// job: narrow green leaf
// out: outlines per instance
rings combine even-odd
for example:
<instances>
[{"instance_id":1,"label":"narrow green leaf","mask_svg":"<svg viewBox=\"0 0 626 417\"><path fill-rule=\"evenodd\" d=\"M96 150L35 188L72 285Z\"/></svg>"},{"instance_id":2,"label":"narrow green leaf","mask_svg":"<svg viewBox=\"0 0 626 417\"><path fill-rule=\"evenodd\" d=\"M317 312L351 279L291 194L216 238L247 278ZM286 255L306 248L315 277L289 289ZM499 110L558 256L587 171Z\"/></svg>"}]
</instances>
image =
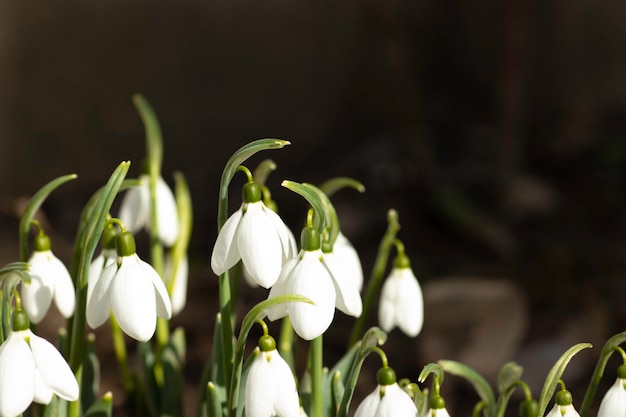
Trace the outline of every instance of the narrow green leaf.
<instances>
[{"instance_id":1,"label":"narrow green leaf","mask_svg":"<svg viewBox=\"0 0 626 417\"><path fill-rule=\"evenodd\" d=\"M274 161L270 159L265 159L254 169L253 174L253 180L260 185L265 185L267 179L270 173L274 171L277 167Z\"/></svg>"},{"instance_id":2,"label":"narrow green leaf","mask_svg":"<svg viewBox=\"0 0 626 417\"><path fill-rule=\"evenodd\" d=\"M113 394L109 391L103 395L100 399L93 403L87 410L84 415L84 417L111 417L113 409Z\"/></svg>"},{"instance_id":3,"label":"narrow green leaf","mask_svg":"<svg viewBox=\"0 0 626 417\"><path fill-rule=\"evenodd\" d=\"M568 364L575 354L583 350L592 347L592 344L588 343L579 343L568 349L556 362L550 371L543 386L539 399L539 411L538 415L542 416L554 394L558 382L561 378Z\"/></svg>"},{"instance_id":4,"label":"narrow green leaf","mask_svg":"<svg viewBox=\"0 0 626 417\"><path fill-rule=\"evenodd\" d=\"M36 193L33 196L29 201L20 220L19 229L19 237L20 259L25 262L29 259L29 246L28 239L31 223L37 211L52 191L53 191L61 185L78 177L74 174L70 174L55 179L49 182Z\"/></svg>"},{"instance_id":5,"label":"narrow green leaf","mask_svg":"<svg viewBox=\"0 0 626 417\"><path fill-rule=\"evenodd\" d=\"M86 410L96 403L96 399L99 393L100 385L100 362L95 347L95 335L91 333L86 337L85 352L83 360L81 384L80 399L83 410Z\"/></svg>"},{"instance_id":6,"label":"narrow green leaf","mask_svg":"<svg viewBox=\"0 0 626 417\"><path fill-rule=\"evenodd\" d=\"M493 415L495 411L495 397L492 389L488 382L479 374L468 366L458 362L449 360L441 360L437 362L442 366L444 371L450 374L462 377L468 381L472 385L484 404L487 410L487 415Z\"/></svg>"},{"instance_id":7,"label":"narrow green leaf","mask_svg":"<svg viewBox=\"0 0 626 417\"><path fill-rule=\"evenodd\" d=\"M438 380L439 384L442 384L445 376L445 373L442 366L438 363L430 363L425 365L419 375L417 380L421 383L425 382L427 378L430 374L434 374Z\"/></svg>"},{"instance_id":8,"label":"narrow green leaf","mask_svg":"<svg viewBox=\"0 0 626 417\"><path fill-rule=\"evenodd\" d=\"M341 371L336 371L332 376L331 382L332 402L332 407L330 415L332 416L336 414L341 404L341 401L345 390L345 386L343 381Z\"/></svg>"},{"instance_id":9,"label":"narrow green leaf","mask_svg":"<svg viewBox=\"0 0 626 417\"><path fill-rule=\"evenodd\" d=\"M162 138L160 125L153 108L146 98L140 94L134 94L132 98L134 104L144 124L146 137L146 147L150 177L153 173L160 176L161 163L162 165L163 151Z\"/></svg>"},{"instance_id":10,"label":"narrow green leaf","mask_svg":"<svg viewBox=\"0 0 626 417\"><path fill-rule=\"evenodd\" d=\"M182 416L184 412L183 401L183 391L184 383L183 368L181 360L172 344L168 344L164 349L162 353L161 360L163 372L163 386L160 387L160 398L161 404L160 413L175 416Z\"/></svg>"},{"instance_id":11,"label":"narrow green leaf","mask_svg":"<svg viewBox=\"0 0 626 417\"><path fill-rule=\"evenodd\" d=\"M347 187L352 188L356 190L361 193L365 192L365 186L360 182L354 179L347 177L336 177L328 180L321 184L319 187L326 195L330 197L340 190Z\"/></svg>"},{"instance_id":12,"label":"narrow green leaf","mask_svg":"<svg viewBox=\"0 0 626 417\"><path fill-rule=\"evenodd\" d=\"M190 192L188 185L184 176L181 172L175 172L174 174L176 185L176 202L178 211L179 233L178 239L171 251L171 256L172 266L170 275L167 279L167 288L170 295L172 294L178 269L187 255L188 246L190 241L193 223L193 211Z\"/></svg>"},{"instance_id":13,"label":"narrow green leaf","mask_svg":"<svg viewBox=\"0 0 626 417\"><path fill-rule=\"evenodd\" d=\"M220 400L216 386L212 382L208 382L206 389L206 417L223 417L222 408L222 403Z\"/></svg>"}]
</instances>

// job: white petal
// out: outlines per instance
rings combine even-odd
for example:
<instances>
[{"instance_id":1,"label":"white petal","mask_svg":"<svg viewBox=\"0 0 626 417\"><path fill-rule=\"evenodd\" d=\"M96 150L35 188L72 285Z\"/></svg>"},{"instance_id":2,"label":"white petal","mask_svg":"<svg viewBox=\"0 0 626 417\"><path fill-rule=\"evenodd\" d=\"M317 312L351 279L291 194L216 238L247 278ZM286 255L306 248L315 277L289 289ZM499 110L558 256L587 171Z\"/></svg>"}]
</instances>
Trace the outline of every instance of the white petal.
<instances>
[{"instance_id":1,"label":"white petal","mask_svg":"<svg viewBox=\"0 0 626 417\"><path fill-rule=\"evenodd\" d=\"M376 387L374 391L369 394L361 403L358 407L353 417L375 417L377 411L380 404L380 400L379 387Z\"/></svg>"},{"instance_id":2,"label":"white petal","mask_svg":"<svg viewBox=\"0 0 626 417\"><path fill-rule=\"evenodd\" d=\"M172 191L163 178L159 177L157 181L156 188L157 218L158 231L159 239L167 246L173 246L178 238L179 233L178 212L175 198ZM149 225L149 220L146 224Z\"/></svg>"},{"instance_id":3,"label":"white petal","mask_svg":"<svg viewBox=\"0 0 626 417\"><path fill-rule=\"evenodd\" d=\"M283 265L283 249L280 236L273 223L267 213L275 214L270 209L266 208L262 202L248 204L246 212L242 217L236 234L237 244L242 260L251 276L259 285L265 288L269 288L277 281Z\"/></svg>"},{"instance_id":4,"label":"white petal","mask_svg":"<svg viewBox=\"0 0 626 417\"><path fill-rule=\"evenodd\" d=\"M398 279L391 274L383 283L379 304L378 317L379 324L382 330L389 332L396 326L396 301L398 289Z\"/></svg>"},{"instance_id":5,"label":"white petal","mask_svg":"<svg viewBox=\"0 0 626 417\"><path fill-rule=\"evenodd\" d=\"M294 267L288 277L285 290L287 294L300 294L312 300L314 305L302 302L289 303L288 310L295 332L305 340L311 340L319 336L327 330L333 320L335 307L335 291L332 279L320 260L321 251L304 251L302 258Z\"/></svg>"},{"instance_id":6,"label":"white petal","mask_svg":"<svg viewBox=\"0 0 626 417\"><path fill-rule=\"evenodd\" d=\"M396 318L398 326L405 334L411 337L417 336L422 329L424 316L423 305L423 297L421 289L416 278L410 269L403 269L401 280L398 286Z\"/></svg>"},{"instance_id":7,"label":"white petal","mask_svg":"<svg viewBox=\"0 0 626 417\"><path fill-rule=\"evenodd\" d=\"M150 216L150 200L148 178L145 174L139 177L141 184L128 190L122 200L118 217L124 224L127 229L133 233L138 232L141 228L145 227L149 220Z\"/></svg>"},{"instance_id":8,"label":"white petal","mask_svg":"<svg viewBox=\"0 0 626 417\"><path fill-rule=\"evenodd\" d=\"M362 290L363 282L363 273L361 261L357 252L349 240L340 232L338 235L332 250L345 266L344 267L347 272L345 278L349 280L355 286L359 292Z\"/></svg>"},{"instance_id":9,"label":"white petal","mask_svg":"<svg viewBox=\"0 0 626 417\"><path fill-rule=\"evenodd\" d=\"M186 304L188 283L188 272L189 268L187 255L185 255L178 266L176 273L175 281L172 290L171 298L172 314L175 315L181 312ZM165 276L173 280L172 272L173 264L171 256L168 256L166 260ZM168 280L168 289L170 284Z\"/></svg>"},{"instance_id":10,"label":"white petal","mask_svg":"<svg viewBox=\"0 0 626 417\"><path fill-rule=\"evenodd\" d=\"M139 263L124 257L116 275L111 284L111 307L114 315L123 331L131 337L140 341L148 341L154 334L156 327L156 301L154 295L154 285L150 277L145 276L145 270Z\"/></svg>"},{"instance_id":11,"label":"white petal","mask_svg":"<svg viewBox=\"0 0 626 417\"><path fill-rule=\"evenodd\" d=\"M21 289L22 305L23 309L28 313L31 322L35 324L39 323L44 317L51 305L53 293L53 283L45 281L41 275L35 274L32 270L32 263L31 266L31 283L22 283Z\"/></svg>"},{"instance_id":12,"label":"white petal","mask_svg":"<svg viewBox=\"0 0 626 417\"><path fill-rule=\"evenodd\" d=\"M50 388L44 383L42 378L38 371L36 371L35 382L35 389L33 401L42 404L49 404L51 401L54 394L51 388Z\"/></svg>"},{"instance_id":13,"label":"white petal","mask_svg":"<svg viewBox=\"0 0 626 417\"><path fill-rule=\"evenodd\" d=\"M427 417L450 417L449 413L446 408L442 408L444 409L427 410L426 414L424 415ZM433 413L434 410L434 415Z\"/></svg>"},{"instance_id":14,"label":"white petal","mask_svg":"<svg viewBox=\"0 0 626 417\"><path fill-rule=\"evenodd\" d=\"M220 230L215 244L213 248L211 259L211 267L214 273L219 276L229 269L233 267L241 258L237 245L236 234L242 215L242 210L241 208L230 216Z\"/></svg>"},{"instance_id":15,"label":"white petal","mask_svg":"<svg viewBox=\"0 0 626 417\"><path fill-rule=\"evenodd\" d=\"M346 266L342 261L338 259L334 252L323 255L323 261L329 271L329 273L333 279L333 283L335 287L336 295L336 308L344 313L358 318L362 312L362 302L360 294L355 283L345 278L347 273Z\"/></svg>"},{"instance_id":16,"label":"white petal","mask_svg":"<svg viewBox=\"0 0 626 417\"><path fill-rule=\"evenodd\" d=\"M555 403L552 409L545 417L580 417L578 413L572 405L564 406L560 406Z\"/></svg>"},{"instance_id":17,"label":"white petal","mask_svg":"<svg viewBox=\"0 0 626 417\"><path fill-rule=\"evenodd\" d=\"M390 385L384 386L385 394L382 398L377 413L377 417L397 417L401 416L406 417L415 417L417 414L417 410L415 404L408 394L401 389L396 383Z\"/></svg>"},{"instance_id":18,"label":"white petal","mask_svg":"<svg viewBox=\"0 0 626 417\"><path fill-rule=\"evenodd\" d=\"M626 389L624 389L624 384L625 380L617 378L614 384L609 389L603 398L598 411L598 417L626 416Z\"/></svg>"},{"instance_id":19,"label":"white petal","mask_svg":"<svg viewBox=\"0 0 626 417\"><path fill-rule=\"evenodd\" d=\"M249 369L246 383L245 400L245 413L247 417L272 417L276 414L274 411L274 402L277 395L277 387L272 379L270 366L263 353L258 350Z\"/></svg>"},{"instance_id":20,"label":"white petal","mask_svg":"<svg viewBox=\"0 0 626 417\"><path fill-rule=\"evenodd\" d=\"M69 401L74 401L78 399L79 395L79 388L75 377L66 361L57 349L48 341L31 333L30 340L30 345L37 369L41 377L44 384L60 397Z\"/></svg>"},{"instance_id":21,"label":"white petal","mask_svg":"<svg viewBox=\"0 0 626 417\"><path fill-rule=\"evenodd\" d=\"M96 328L103 324L109 317L111 309L111 284L117 272L118 267L116 263L114 263L105 268L96 284L91 296L88 300L86 308L86 317L88 325L92 328Z\"/></svg>"},{"instance_id":22,"label":"white petal","mask_svg":"<svg viewBox=\"0 0 626 417\"><path fill-rule=\"evenodd\" d=\"M299 257L296 256L286 263L282 270L278 280L271 289L269 294L268 299L281 295L287 294L286 289L286 278L299 261ZM274 321L288 315L288 303L282 303L266 310L267 316L269 320Z\"/></svg>"},{"instance_id":23,"label":"white petal","mask_svg":"<svg viewBox=\"0 0 626 417\"><path fill-rule=\"evenodd\" d=\"M299 399L296 387L294 376L289 366L286 362L279 354L277 350L264 353L268 359L272 377L277 390L280 394L275 398L274 405L274 410L276 414L282 417L299 417L300 413L300 408Z\"/></svg>"},{"instance_id":24,"label":"white petal","mask_svg":"<svg viewBox=\"0 0 626 417\"><path fill-rule=\"evenodd\" d=\"M264 210L268 219L271 223L278 234L280 239L283 252L283 263L294 257L298 253L296 241L294 236L290 229L286 226L280 217L272 210L265 207Z\"/></svg>"},{"instance_id":25,"label":"white petal","mask_svg":"<svg viewBox=\"0 0 626 417\"><path fill-rule=\"evenodd\" d=\"M168 319L172 317L172 308L171 301L164 283L159 275L150 264L140 259L135 254L135 257L141 266L143 275L150 280L154 287L154 292L156 303L156 315L161 318ZM151 293L146 293L147 295Z\"/></svg>"},{"instance_id":26,"label":"white petal","mask_svg":"<svg viewBox=\"0 0 626 417\"><path fill-rule=\"evenodd\" d=\"M22 332L12 332L0 347L0 416L7 417L11 417L19 415L23 413L33 400L35 387L35 365L33 356L28 345L23 338Z\"/></svg>"},{"instance_id":27,"label":"white petal","mask_svg":"<svg viewBox=\"0 0 626 417\"><path fill-rule=\"evenodd\" d=\"M242 274L244 278L244 279L248 285L254 288L259 287L258 283L253 279L251 275L247 270L245 264L242 264L243 268L242 269Z\"/></svg>"},{"instance_id":28,"label":"white petal","mask_svg":"<svg viewBox=\"0 0 626 417\"><path fill-rule=\"evenodd\" d=\"M73 315L75 307L75 291L73 281L67 268L60 259L55 256L54 254L50 253L49 258L49 273L53 278L54 286L53 295L55 304L63 317L68 318Z\"/></svg>"},{"instance_id":29,"label":"white petal","mask_svg":"<svg viewBox=\"0 0 626 417\"><path fill-rule=\"evenodd\" d=\"M88 273L88 287L87 302L88 304L96 284L100 277L104 269L108 266L116 262L116 255L114 249L105 249L94 259L90 265Z\"/></svg>"}]
</instances>

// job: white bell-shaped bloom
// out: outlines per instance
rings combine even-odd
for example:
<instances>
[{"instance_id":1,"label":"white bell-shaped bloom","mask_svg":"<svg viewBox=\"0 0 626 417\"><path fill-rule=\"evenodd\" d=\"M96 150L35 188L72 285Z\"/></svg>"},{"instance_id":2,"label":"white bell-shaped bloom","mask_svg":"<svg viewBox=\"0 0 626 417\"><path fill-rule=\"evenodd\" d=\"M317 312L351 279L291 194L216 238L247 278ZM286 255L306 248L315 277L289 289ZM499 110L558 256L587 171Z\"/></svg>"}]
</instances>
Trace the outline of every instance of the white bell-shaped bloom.
<instances>
[{"instance_id":1,"label":"white bell-shaped bloom","mask_svg":"<svg viewBox=\"0 0 626 417\"><path fill-rule=\"evenodd\" d=\"M86 308L86 318L90 327L95 328L104 323L112 312L123 331L131 337L140 341L148 341L155 333L157 317L168 319L172 316L171 302L164 284L161 278L151 265L141 260L135 252L134 241L131 232L122 232L118 238L118 245L117 250L118 258L116 263L108 266L102 273L94 288ZM132 248L120 249L120 239L132 239Z\"/></svg>"},{"instance_id":2,"label":"white bell-shaped bloom","mask_svg":"<svg viewBox=\"0 0 626 417\"><path fill-rule=\"evenodd\" d=\"M0 417L14 417L22 414L33 401L44 404L50 403L53 394L69 401L76 401L79 396L79 387L72 371L58 350L48 341L34 334L27 328L11 332L0 348Z\"/></svg>"},{"instance_id":3,"label":"white bell-shaped bloom","mask_svg":"<svg viewBox=\"0 0 626 417\"><path fill-rule=\"evenodd\" d=\"M354 264L345 258L342 258L341 253L336 253L336 244L330 252L324 252L322 261L330 272L332 277L336 295L336 308L348 315L356 317L360 316L362 312L362 301L355 276Z\"/></svg>"},{"instance_id":4,"label":"white bell-shaped bloom","mask_svg":"<svg viewBox=\"0 0 626 417\"><path fill-rule=\"evenodd\" d=\"M75 293L73 281L68 270L61 260L55 256L47 244L48 249L34 251L29 259L31 282L22 284L21 293L23 308L29 315L33 323L39 323L48 311L53 299L56 306L63 317L68 318L74 313L75 305Z\"/></svg>"},{"instance_id":5,"label":"white bell-shaped bloom","mask_svg":"<svg viewBox=\"0 0 626 417\"><path fill-rule=\"evenodd\" d=\"M412 398L395 383L388 385L380 385L361 402L356 411L354 417L417 417L417 410Z\"/></svg>"},{"instance_id":6,"label":"white bell-shaped bloom","mask_svg":"<svg viewBox=\"0 0 626 417\"><path fill-rule=\"evenodd\" d=\"M559 405L555 403L553 407L550 412L545 417L580 417L579 413L574 408L573 404L565 405Z\"/></svg>"},{"instance_id":7,"label":"white bell-shaped bloom","mask_svg":"<svg viewBox=\"0 0 626 417\"><path fill-rule=\"evenodd\" d=\"M244 201L241 207L229 217L219 232L211 257L211 266L214 273L219 276L235 265L241 259L248 274L259 285L265 288L270 288L277 280L283 266L287 260L295 256L297 250L293 235L277 214L266 206L260 199L260 189L252 192L254 196L247 198L247 189L259 188L256 183L247 183L244 187Z\"/></svg>"},{"instance_id":8,"label":"white bell-shaped bloom","mask_svg":"<svg viewBox=\"0 0 626 417\"><path fill-rule=\"evenodd\" d=\"M386 332L390 332L396 325L407 335L411 337L417 336L422 329L424 317L423 297L421 289L416 277L410 267L401 267L395 266L383 284L379 305L379 315L378 313L380 327Z\"/></svg>"},{"instance_id":9,"label":"white bell-shaped bloom","mask_svg":"<svg viewBox=\"0 0 626 417\"><path fill-rule=\"evenodd\" d=\"M257 347L254 353L254 357L247 377L245 395L245 413L247 417L297 417L301 416L299 400L294 377L289 366L276 350L262 351Z\"/></svg>"},{"instance_id":10,"label":"white bell-shaped bloom","mask_svg":"<svg viewBox=\"0 0 626 417\"><path fill-rule=\"evenodd\" d=\"M618 377L613 385L609 389L602 400L598 412L598 417L607 417L626 416L626 390L625 388L626 380Z\"/></svg>"},{"instance_id":11,"label":"white bell-shaped bloom","mask_svg":"<svg viewBox=\"0 0 626 417\"><path fill-rule=\"evenodd\" d=\"M170 297L172 305L172 314L176 315L182 311L186 304L187 296L188 280L189 268L187 255L182 257L176 270L175 277L172 271L173 267L173 261L171 256L166 256L165 269L166 283L168 287L173 279L174 283L171 292Z\"/></svg>"},{"instance_id":12,"label":"white bell-shaped bloom","mask_svg":"<svg viewBox=\"0 0 626 417\"><path fill-rule=\"evenodd\" d=\"M124 196L120 205L119 218L131 232L135 233L144 228L150 231L151 219L151 207L149 181L149 176L144 174L139 177L140 185L129 189ZM178 238L179 233L178 212L176 201L174 194L162 177L158 177L156 186L157 222L159 239L165 246L173 246Z\"/></svg>"},{"instance_id":13,"label":"white bell-shaped bloom","mask_svg":"<svg viewBox=\"0 0 626 417\"><path fill-rule=\"evenodd\" d=\"M340 231L333 246L333 252L336 258L340 260L346 273L343 279L347 280L356 287L359 292L362 290L363 282L363 272L360 258L356 250L350 241Z\"/></svg>"}]
</instances>

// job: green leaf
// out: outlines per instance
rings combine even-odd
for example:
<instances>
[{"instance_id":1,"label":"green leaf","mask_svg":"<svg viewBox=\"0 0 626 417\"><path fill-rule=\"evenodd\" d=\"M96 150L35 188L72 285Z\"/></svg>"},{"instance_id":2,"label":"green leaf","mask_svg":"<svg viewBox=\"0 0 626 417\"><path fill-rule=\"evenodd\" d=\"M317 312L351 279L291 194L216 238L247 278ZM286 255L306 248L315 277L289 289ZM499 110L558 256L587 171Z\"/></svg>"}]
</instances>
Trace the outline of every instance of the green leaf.
<instances>
[{"instance_id":1,"label":"green leaf","mask_svg":"<svg viewBox=\"0 0 626 417\"><path fill-rule=\"evenodd\" d=\"M140 115L145 127L146 139L146 145L149 170L149 175L152 177L154 173L157 177L160 173L163 155L163 150L161 130L158 120L152 106L141 94L135 94L132 98L135 106Z\"/></svg>"},{"instance_id":2,"label":"green leaf","mask_svg":"<svg viewBox=\"0 0 626 417\"><path fill-rule=\"evenodd\" d=\"M583 350L592 347L592 344L588 343L579 343L568 349L556 362L550 371L543 386L539 399L539 415L542 416L546 409L549 402L553 396L558 382L561 378L568 364L575 354Z\"/></svg>"},{"instance_id":3,"label":"green leaf","mask_svg":"<svg viewBox=\"0 0 626 417\"><path fill-rule=\"evenodd\" d=\"M336 177L328 180L323 183L319 186L320 190L330 197L340 190L347 187L352 188L356 190L361 193L365 192L365 186L360 182L354 179L347 177Z\"/></svg>"},{"instance_id":4,"label":"green leaf","mask_svg":"<svg viewBox=\"0 0 626 417\"><path fill-rule=\"evenodd\" d=\"M170 274L166 281L168 292L171 296L175 284L175 280L179 268L187 254L188 247L191 236L193 221L193 212L190 191L184 175L180 172L175 172L174 175L176 183L176 202L178 211L179 235L177 240L171 251L172 266Z\"/></svg>"},{"instance_id":5,"label":"green leaf","mask_svg":"<svg viewBox=\"0 0 626 417\"><path fill-rule=\"evenodd\" d=\"M498 393L503 394L514 388L521 379L523 372L523 367L514 362L507 362L501 369L498 376L497 381Z\"/></svg>"},{"instance_id":6,"label":"green leaf","mask_svg":"<svg viewBox=\"0 0 626 417\"><path fill-rule=\"evenodd\" d=\"M484 404L487 411L487 415L493 415L495 411L495 397L492 389L488 382L479 374L468 366L456 361L446 360L437 361L442 367L444 371L450 374L462 377L468 381L472 385Z\"/></svg>"},{"instance_id":7,"label":"green leaf","mask_svg":"<svg viewBox=\"0 0 626 417\"><path fill-rule=\"evenodd\" d=\"M87 410L84 415L84 417L111 417L113 408L113 394L109 391L103 395L100 399L92 404Z\"/></svg>"},{"instance_id":8,"label":"green leaf","mask_svg":"<svg viewBox=\"0 0 626 417\"><path fill-rule=\"evenodd\" d=\"M100 383L100 364L95 347L95 335L91 333L87 336L82 369L80 398L82 409L86 410L96 403L96 399L99 393Z\"/></svg>"},{"instance_id":9,"label":"green leaf","mask_svg":"<svg viewBox=\"0 0 626 417\"><path fill-rule=\"evenodd\" d=\"M332 416L337 414L336 413L341 405L341 401L345 390L345 386L342 378L342 374L340 371L336 371L332 376L331 381L332 403L332 407L330 415Z\"/></svg>"},{"instance_id":10,"label":"green leaf","mask_svg":"<svg viewBox=\"0 0 626 417\"><path fill-rule=\"evenodd\" d=\"M183 403L183 389L184 385L183 364L174 346L171 343L164 348L161 358L163 373L163 386L160 387L160 394L161 406L160 410L161 414L166 414L174 416L182 416L184 412Z\"/></svg>"},{"instance_id":11,"label":"green leaf","mask_svg":"<svg viewBox=\"0 0 626 417\"><path fill-rule=\"evenodd\" d=\"M256 167L253 173L253 180L258 184L264 186L268 177L270 173L276 170L276 165L274 161L270 159L265 159Z\"/></svg>"},{"instance_id":12,"label":"green leaf","mask_svg":"<svg viewBox=\"0 0 626 417\"><path fill-rule=\"evenodd\" d=\"M49 182L36 193L33 196L29 201L20 220L19 229L19 236L20 258L24 262L29 259L29 246L28 239L31 223L37 211L52 191L53 191L61 185L78 177L74 174L64 175Z\"/></svg>"},{"instance_id":13,"label":"green leaf","mask_svg":"<svg viewBox=\"0 0 626 417\"><path fill-rule=\"evenodd\" d=\"M222 402L218 393L218 389L212 382L208 382L206 389L206 417L223 417L222 406Z\"/></svg>"},{"instance_id":14,"label":"green leaf","mask_svg":"<svg viewBox=\"0 0 626 417\"><path fill-rule=\"evenodd\" d=\"M445 376L445 373L442 366L438 363L430 363L425 365L419 375L417 380L421 383L425 382L427 378L430 374L434 374L440 384L442 384Z\"/></svg>"}]
</instances>

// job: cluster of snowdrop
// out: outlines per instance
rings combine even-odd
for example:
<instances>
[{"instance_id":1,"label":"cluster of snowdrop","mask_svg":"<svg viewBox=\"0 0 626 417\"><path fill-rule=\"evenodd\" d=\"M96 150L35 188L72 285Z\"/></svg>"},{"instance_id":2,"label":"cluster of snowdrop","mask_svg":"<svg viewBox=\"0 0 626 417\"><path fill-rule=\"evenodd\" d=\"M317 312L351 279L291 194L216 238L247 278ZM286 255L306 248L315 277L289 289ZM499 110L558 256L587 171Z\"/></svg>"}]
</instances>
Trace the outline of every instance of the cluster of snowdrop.
<instances>
[{"instance_id":1,"label":"cluster of snowdrop","mask_svg":"<svg viewBox=\"0 0 626 417\"><path fill-rule=\"evenodd\" d=\"M373 353L383 362L376 376L378 386L354 408L354 417L450 417L441 390L446 374L464 378L475 387L480 398L472 415L503 417L513 391L521 386L525 394L520 406L520 417L586 417L610 356L616 352L624 359L616 380L599 405L598 417L626 417L626 352L619 346L626 342L626 332L615 335L604 346L579 414L561 378L572 356L592 345L581 343L572 347L554 364L536 401L522 377L522 368L513 362L502 366L496 393L479 374L464 364L446 359L425 366L414 382L411 375L398 379L381 346L395 327L409 337L419 336L424 322L424 305L421 289L402 241L398 238L399 220L395 210L387 212L388 227L383 235L370 277L365 281L359 254L339 226L339 218L329 198L340 188L364 189L360 182L347 178L332 179L319 186L285 180L282 185L310 203L298 240L281 218L264 180L275 167L265 159L253 173L243 164L257 152L285 147L286 141L263 139L246 144L229 158L221 178L218 213L218 232L210 260L211 269L218 278L220 306L215 316L213 347L199 385L198 417L347 417L364 360ZM32 412L31 403L43 404L43 416L89 417L112 414L112 393L99 393L98 362L93 336L86 332L110 321L113 344L128 402L127 410L143 416L182 416L185 409L182 397L186 340L183 329L170 329L170 319L185 307L189 265L186 251L191 233L191 200L183 175L177 172L175 193L160 175L162 148L158 124L149 104L141 96L134 99L146 126L147 163L137 180L126 179L130 163L122 162L86 205L80 220L72 260L69 269L52 251L51 240L33 216L50 192L76 176L70 175L53 180L33 196L20 221L20 261L0 268L2 303L0 315L0 417L13 417ZM344 357L331 368L324 363L323 336L332 324L337 310L355 320ZM238 320L232 290L238 280L243 280L268 296ZM53 304L67 323L56 346L35 334ZM229 183L238 171L246 175L240 207L228 216ZM309 348L306 369L299 371L294 356L295 335ZM251 353L246 347L249 331L257 323L264 331ZM135 239L137 233L149 233L149 256L140 256ZM271 336L265 320L281 323L280 341ZM378 303L378 325L367 329L368 315ZM123 192L117 218L111 215L115 199ZM128 349L136 347L137 360L129 359ZM430 377L433 386L423 388ZM546 410L554 396L554 408Z\"/></svg>"}]
</instances>

